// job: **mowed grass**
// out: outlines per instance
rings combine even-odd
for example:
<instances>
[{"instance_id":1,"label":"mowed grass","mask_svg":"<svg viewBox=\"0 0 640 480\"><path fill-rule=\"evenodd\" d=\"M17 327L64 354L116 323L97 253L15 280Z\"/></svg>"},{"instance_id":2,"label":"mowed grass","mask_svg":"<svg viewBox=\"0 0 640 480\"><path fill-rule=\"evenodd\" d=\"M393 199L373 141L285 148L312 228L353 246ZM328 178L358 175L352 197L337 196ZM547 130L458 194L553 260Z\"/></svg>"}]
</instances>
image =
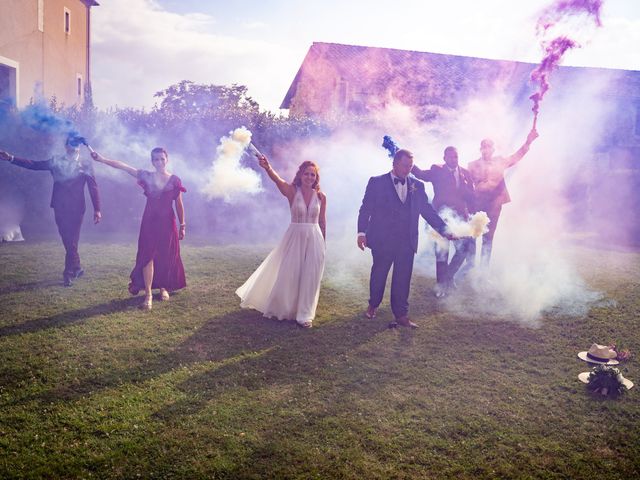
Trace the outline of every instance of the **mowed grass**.
<instances>
[{"instance_id":1,"label":"mowed grass","mask_svg":"<svg viewBox=\"0 0 640 480\"><path fill-rule=\"evenodd\" d=\"M367 281L366 268L351 277L351 284L334 282L344 267L335 255L328 264L313 330L303 330L291 323L264 319L258 312L241 310L234 292L262 260L269 248L182 245L189 286L166 303L156 301L152 312L138 310L141 297L131 298L125 290L136 249L132 245L83 243L80 249L87 275L68 290L59 285L63 248L55 241L48 243L1 244L0 251L0 478L327 478L354 479L397 478L637 478L640 473L640 390L636 387L615 401L588 394L576 375L588 369L575 355L595 341L619 340L637 355L640 351L640 254L577 249L572 254L589 286L605 295L585 316L543 315L538 328L482 316L456 317L429 294L434 281L415 274L410 305L419 330L389 329L388 293L378 318L372 321L363 318ZM623 365L624 375L640 385L638 358ZM483 300L462 296L469 305Z\"/></svg>"}]
</instances>

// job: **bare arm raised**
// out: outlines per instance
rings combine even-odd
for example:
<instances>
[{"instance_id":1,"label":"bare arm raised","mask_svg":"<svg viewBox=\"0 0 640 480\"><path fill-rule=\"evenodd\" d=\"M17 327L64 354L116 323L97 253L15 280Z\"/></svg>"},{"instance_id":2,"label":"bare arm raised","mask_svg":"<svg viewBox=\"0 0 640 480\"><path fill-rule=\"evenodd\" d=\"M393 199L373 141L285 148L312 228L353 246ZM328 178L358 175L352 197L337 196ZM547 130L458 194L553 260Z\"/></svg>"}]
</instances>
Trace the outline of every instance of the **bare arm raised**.
<instances>
[{"instance_id":1,"label":"bare arm raised","mask_svg":"<svg viewBox=\"0 0 640 480\"><path fill-rule=\"evenodd\" d=\"M296 190L293 185L288 183L279 176L271 166L268 160L264 155L260 156L256 155L258 159L260 166L265 169L266 172L270 178L276 185L280 192L288 199L290 204L292 203L294 195Z\"/></svg>"},{"instance_id":2,"label":"bare arm raised","mask_svg":"<svg viewBox=\"0 0 640 480\"><path fill-rule=\"evenodd\" d=\"M104 157L95 151L90 154L93 160L110 166L114 168L119 169L124 171L132 176L137 178L139 170L121 161L108 159Z\"/></svg>"},{"instance_id":3,"label":"bare arm raised","mask_svg":"<svg viewBox=\"0 0 640 480\"><path fill-rule=\"evenodd\" d=\"M521 160L528 151L532 142L539 136L537 129L533 128L529 133L525 142L518 150L507 159L507 167L512 167Z\"/></svg>"}]
</instances>

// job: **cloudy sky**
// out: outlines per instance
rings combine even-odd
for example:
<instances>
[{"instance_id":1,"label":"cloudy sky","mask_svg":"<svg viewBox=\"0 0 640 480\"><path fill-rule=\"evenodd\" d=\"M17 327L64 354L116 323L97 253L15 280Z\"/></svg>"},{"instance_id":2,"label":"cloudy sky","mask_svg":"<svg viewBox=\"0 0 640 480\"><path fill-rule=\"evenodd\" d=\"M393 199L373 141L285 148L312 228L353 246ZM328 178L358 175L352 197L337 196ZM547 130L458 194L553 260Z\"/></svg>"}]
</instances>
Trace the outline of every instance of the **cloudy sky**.
<instances>
[{"instance_id":1,"label":"cloudy sky","mask_svg":"<svg viewBox=\"0 0 640 480\"><path fill-rule=\"evenodd\" d=\"M180 80L189 80L199 83L226 85L234 83L247 85L251 96L265 109L276 111L312 42L330 42L535 62L541 58L539 43L535 36L536 17L551 0L397 0L386 2L374 0L324 0L320 1L268 0L201 1L191 0L100 0L100 6L92 9L93 45L92 59L94 96L98 107L120 106L149 107L154 104L153 94ZM582 30L583 49L568 52L564 64L640 70L640 0L604 0L602 29Z\"/></svg>"}]
</instances>

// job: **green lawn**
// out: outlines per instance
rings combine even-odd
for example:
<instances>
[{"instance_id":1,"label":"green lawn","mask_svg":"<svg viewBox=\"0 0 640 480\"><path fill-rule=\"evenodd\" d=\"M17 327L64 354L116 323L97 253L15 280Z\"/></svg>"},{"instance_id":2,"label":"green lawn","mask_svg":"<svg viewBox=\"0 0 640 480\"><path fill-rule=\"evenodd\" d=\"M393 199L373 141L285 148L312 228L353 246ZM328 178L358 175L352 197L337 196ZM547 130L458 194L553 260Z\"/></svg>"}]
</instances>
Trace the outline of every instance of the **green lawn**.
<instances>
[{"instance_id":1,"label":"green lawn","mask_svg":"<svg viewBox=\"0 0 640 480\"><path fill-rule=\"evenodd\" d=\"M637 478L640 472L640 390L636 387L615 401L588 394L576 375L588 369L575 355L595 341L621 341L637 355L640 351L640 258L639 254L576 249L572 254L587 284L605 297L584 316L561 314L542 316L537 329L487 316L455 316L428 293L434 281L415 274L411 300L413 317L421 328L388 330L389 300L373 322L360 316L366 301L366 268L356 274L349 287L336 281L343 267L336 258L328 265L314 329L304 331L292 323L266 320L257 312L240 310L234 291L262 260L268 248L182 246L189 287L147 313L136 308L142 299L129 297L126 287L135 246L116 244L82 244L81 251L87 275L68 290L59 285L63 247L55 243L0 244L0 478L321 478L362 479L385 478ZM623 366L625 376L640 385L637 356ZM477 300L462 292L460 300L471 305Z\"/></svg>"}]
</instances>

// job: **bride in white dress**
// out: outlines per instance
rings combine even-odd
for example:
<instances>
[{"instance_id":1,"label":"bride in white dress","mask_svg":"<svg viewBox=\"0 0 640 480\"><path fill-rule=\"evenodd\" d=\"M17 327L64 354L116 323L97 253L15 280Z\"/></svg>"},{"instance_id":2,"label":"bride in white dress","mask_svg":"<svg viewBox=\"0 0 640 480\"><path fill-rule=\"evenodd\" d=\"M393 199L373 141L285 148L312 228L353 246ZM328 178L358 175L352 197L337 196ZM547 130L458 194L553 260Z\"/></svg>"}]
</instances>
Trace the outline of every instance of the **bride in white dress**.
<instances>
[{"instance_id":1,"label":"bride in white dress","mask_svg":"<svg viewBox=\"0 0 640 480\"><path fill-rule=\"evenodd\" d=\"M320 191L318 166L313 162L307 160L300 165L292 183L287 183L274 171L265 156L258 156L259 162L284 196L288 198L291 214L291 222L281 241L243 285L235 291L240 298L242 308L251 308L262 312L265 317L275 317L280 320L289 319L306 328L310 328L315 315L325 260L326 216L326 196Z\"/></svg>"}]
</instances>

